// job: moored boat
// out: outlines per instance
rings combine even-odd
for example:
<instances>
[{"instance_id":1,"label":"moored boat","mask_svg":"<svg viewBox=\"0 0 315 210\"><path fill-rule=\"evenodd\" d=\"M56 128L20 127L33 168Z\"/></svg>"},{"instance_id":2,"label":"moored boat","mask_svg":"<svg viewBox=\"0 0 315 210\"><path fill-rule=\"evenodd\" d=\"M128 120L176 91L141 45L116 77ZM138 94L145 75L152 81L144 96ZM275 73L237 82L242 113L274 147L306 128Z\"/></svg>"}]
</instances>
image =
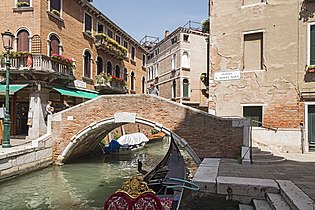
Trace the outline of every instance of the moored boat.
<instances>
[{"instance_id":1,"label":"moored boat","mask_svg":"<svg viewBox=\"0 0 315 210\"><path fill-rule=\"evenodd\" d=\"M120 137L116 140L113 139L109 144L104 146L102 145L100 145L102 149L103 153L107 154L111 153L112 154L127 154L134 151L142 149L149 140L143 133L133 133L131 134L127 134Z\"/></svg>"},{"instance_id":2,"label":"moored boat","mask_svg":"<svg viewBox=\"0 0 315 210\"><path fill-rule=\"evenodd\" d=\"M171 137L171 141L169 149L165 156L159 164L152 170L145 175L143 180L147 183L149 188L153 190L159 198L163 200L167 200L170 206L169 206L171 210L179 209L180 203L182 196L184 188L186 175L185 164L184 159L172 136Z\"/></svg>"}]
</instances>

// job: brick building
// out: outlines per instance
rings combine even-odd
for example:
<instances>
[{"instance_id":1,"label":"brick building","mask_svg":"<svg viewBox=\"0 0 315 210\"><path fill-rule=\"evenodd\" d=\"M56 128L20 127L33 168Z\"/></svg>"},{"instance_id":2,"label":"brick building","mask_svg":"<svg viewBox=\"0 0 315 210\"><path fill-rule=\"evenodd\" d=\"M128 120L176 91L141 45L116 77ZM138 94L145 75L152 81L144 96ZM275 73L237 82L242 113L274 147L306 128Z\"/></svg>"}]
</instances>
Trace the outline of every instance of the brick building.
<instances>
[{"instance_id":1,"label":"brick building","mask_svg":"<svg viewBox=\"0 0 315 210\"><path fill-rule=\"evenodd\" d=\"M308 0L289 0L285 1L267 0L210 0L210 40L211 66L209 111L220 116L242 116L252 118L254 127L253 132L253 139L289 152L306 151L314 149L315 143L315 75L311 66L315 64L315 53L314 49L315 37L314 11L315 7L314 1Z\"/></svg>"},{"instance_id":2,"label":"brick building","mask_svg":"<svg viewBox=\"0 0 315 210\"><path fill-rule=\"evenodd\" d=\"M34 139L47 132L44 120L46 100L52 100L56 111L62 110L62 100L67 100L71 106L95 97L100 94L145 93L145 87L146 64L145 60L146 50L134 39L96 8L95 8L90 0L10 0L1 2L0 12L1 16L0 31L4 32L8 30L14 34L13 47L10 57L11 62L10 87L11 134L16 135L22 134L27 135L29 139ZM5 98L5 78L4 54L1 55L1 61L0 76L2 77L0 103L4 104Z\"/></svg>"},{"instance_id":3,"label":"brick building","mask_svg":"<svg viewBox=\"0 0 315 210\"><path fill-rule=\"evenodd\" d=\"M206 39L209 35L203 32L200 23L197 24L190 21L183 27L178 28L170 34L166 30L164 40L152 42L143 39L143 45L149 48L147 68L147 83L155 83L158 87L160 96L183 104L202 109L207 109L207 99L205 95L205 85L202 81L201 76L205 75L207 66L207 46Z\"/></svg>"}]
</instances>

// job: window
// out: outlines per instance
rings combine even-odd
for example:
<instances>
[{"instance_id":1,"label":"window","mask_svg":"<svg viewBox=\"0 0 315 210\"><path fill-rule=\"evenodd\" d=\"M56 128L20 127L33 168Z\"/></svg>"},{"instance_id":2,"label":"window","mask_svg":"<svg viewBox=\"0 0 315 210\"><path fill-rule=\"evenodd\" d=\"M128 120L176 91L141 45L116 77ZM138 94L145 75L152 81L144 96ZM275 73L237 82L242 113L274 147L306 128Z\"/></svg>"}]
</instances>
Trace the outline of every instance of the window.
<instances>
[{"instance_id":1,"label":"window","mask_svg":"<svg viewBox=\"0 0 315 210\"><path fill-rule=\"evenodd\" d=\"M84 75L82 76L89 78L91 78L91 55L89 51L87 49L84 53Z\"/></svg>"},{"instance_id":2,"label":"window","mask_svg":"<svg viewBox=\"0 0 315 210\"><path fill-rule=\"evenodd\" d=\"M124 39L123 46L128 49L128 42L125 40Z\"/></svg>"},{"instance_id":3,"label":"window","mask_svg":"<svg viewBox=\"0 0 315 210\"><path fill-rule=\"evenodd\" d=\"M189 83L188 79L184 79L183 82L183 96L184 98L188 98L189 96Z\"/></svg>"},{"instance_id":4,"label":"window","mask_svg":"<svg viewBox=\"0 0 315 210\"><path fill-rule=\"evenodd\" d=\"M144 77L142 77L142 87L141 85L142 89L141 91L143 95L145 92L145 84L146 82Z\"/></svg>"},{"instance_id":5,"label":"window","mask_svg":"<svg viewBox=\"0 0 315 210\"><path fill-rule=\"evenodd\" d=\"M136 50L134 46L132 46L131 49L131 58L134 62L135 60L135 58Z\"/></svg>"},{"instance_id":6,"label":"window","mask_svg":"<svg viewBox=\"0 0 315 210\"><path fill-rule=\"evenodd\" d=\"M50 36L49 51L49 56L53 55L54 54L60 54L60 43L59 39L56 35L52 35Z\"/></svg>"},{"instance_id":7,"label":"window","mask_svg":"<svg viewBox=\"0 0 315 210\"><path fill-rule=\"evenodd\" d=\"M27 53L30 49L29 44L29 32L26 30L20 30L17 35L17 51L27 51Z\"/></svg>"},{"instance_id":8,"label":"window","mask_svg":"<svg viewBox=\"0 0 315 210\"><path fill-rule=\"evenodd\" d=\"M97 28L97 32L100 33L104 33L104 25L100 23L98 23Z\"/></svg>"},{"instance_id":9,"label":"window","mask_svg":"<svg viewBox=\"0 0 315 210\"><path fill-rule=\"evenodd\" d=\"M172 57L172 70L175 70L176 68L176 54L173 54Z\"/></svg>"},{"instance_id":10,"label":"window","mask_svg":"<svg viewBox=\"0 0 315 210\"><path fill-rule=\"evenodd\" d=\"M57 14L59 11L59 15L60 15L62 2L60 1L62 0L50 0L50 11L55 14Z\"/></svg>"},{"instance_id":11,"label":"window","mask_svg":"<svg viewBox=\"0 0 315 210\"><path fill-rule=\"evenodd\" d=\"M188 42L189 40L189 35L185 34L183 36L183 41Z\"/></svg>"},{"instance_id":12,"label":"window","mask_svg":"<svg viewBox=\"0 0 315 210\"><path fill-rule=\"evenodd\" d=\"M92 18L89 14L85 13L85 14L84 18L85 16L84 23L85 21L84 27L85 25L84 31L89 34L92 35Z\"/></svg>"},{"instance_id":13,"label":"window","mask_svg":"<svg viewBox=\"0 0 315 210\"><path fill-rule=\"evenodd\" d=\"M183 52L182 59L182 67L186 68L190 68L190 63L189 56L188 52L184 51L186 52Z\"/></svg>"},{"instance_id":14,"label":"window","mask_svg":"<svg viewBox=\"0 0 315 210\"><path fill-rule=\"evenodd\" d=\"M172 45L176 43L177 41L177 37L173 37L171 40L171 43Z\"/></svg>"},{"instance_id":15,"label":"window","mask_svg":"<svg viewBox=\"0 0 315 210\"><path fill-rule=\"evenodd\" d=\"M172 98L174 98L175 100L176 96L176 82L177 81L173 80L172 85Z\"/></svg>"},{"instance_id":16,"label":"window","mask_svg":"<svg viewBox=\"0 0 315 210\"><path fill-rule=\"evenodd\" d=\"M101 57L97 57L97 75L101 74L103 71L103 59Z\"/></svg>"},{"instance_id":17,"label":"window","mask_svg":"<svg viewBox=\"0 0 315 210\"><path fill-rule=\"evenodd\" d=\"M155 51L155 55L158 55L159 53L159 49L156 49ZM153 56L154 56L154 55L153 54Z\"/></svg>"},{"instance_id":18,"label":"window","mask_svg":"<svg viewBox=\"0 0 315 210\"><path fill-rule=\"evenodd\" d=\"M243 6L252 5L258 4L266 2L266 0L243 0Z\"/></svg>"},{"instance_id":19,"label":"window","mask_svg":"<svg viewBox=\"0 0 315 210\"><path fill-rule=\"evenodd\" d=\"M156 72L155 70L155 76L158 77L159 75L159 63L156 64L156 70L155 68Z\"/></svg>"},{"instance_id":20,"label":"window","mask_svg":"<svg viewBox=\"0 0 315 210\"><path fill-rule=\"evenodd\" d=\"M135 75L133 71L131 73L131 78L130 81L131 83L130 86L131 84L130 89L134 91L135 89Z\"/></svg>"},{"instance_id":21,"label":"window","mask_svg":"<svg viewBox=\"0 0 315 210\"><path fill-rule=\"evenodd\" d=\"M142 59L142 66L145 67L146 65L146 56L147 55L143 54Z\"/></svg>"},{"instance_id":22,"label":"window","mask_svg":"<svg viewBox=\"0 0 315 210\"><path fill-rule=\"evenodd\" d=\"M120 78L120 68L117 64L115 67L115 76L119 78Z\"/></svg>"},{"instance_id":23,"label":"window","mask_svg":"<svg viewBox=\"0 0 315 210\"><path fill-rule=\"evenodd\" d=\"M106 73L110 75L112 75L112 64L109 60L107 63L106 69Z\"/></svg>"},{"instance_id":24,"label":"window","mask_svg":"<svg viewBox=\"0 0 315 210\"><path fill-rule=\"evenodd\" d=\"M109 28L107 31L107 35L111 38L113 38L113 33Z\"/></svg>"},{"instance_id":25,"label":"window","mask_svg":"<svg viewBox=\"0 0 315 210\"><path fill-rule=\"evenodd\" d=\"M263 34L261 31L260 33L244 34L244 70L261 70L263 66L262 67L263 63L262 61L263 57Z\"/></svg>"},{"instance_id":26,"label":"window","mask_svg":"<svg viewBox=\"0 0 315 210\"><path fill-rule=\"evenodd\" d=\"M244 106L243 109L243 117L250 118L252 123L251 125L254 127L261 127L262 125L262 106Z\"/></svg>"},{"instance_id":27,"label":"window","mask_svg":"<svg viewBox=\"0 0 315 210\"><path fill-rule=\"evenodd\" d=\"M121 37L118 35L116 35L116 41L120 46L121 44Z\"/></svg>"},{"instance_id":28,"label":"window","mask_svg":"<svg viewBox=\"0 0 315 210\"><path fill-rule=\"evenodd\" d=\"M123 78L125 82L126 81L127 83L128 73L128 72L126 68L124 68Z\"/></svg>"},{"instance_id":29,"label":"window","mask_svg":"<svg viewBox=\"0 0 315 210\"><path fill-rule=\"evenodd\" d=\"M309 55L310 53L309 58L310 56L309 63L311 65L315 65L315 25L310 25L310 44L309 42L310 46L310 50Z\"/></svg>"}]
</instances>

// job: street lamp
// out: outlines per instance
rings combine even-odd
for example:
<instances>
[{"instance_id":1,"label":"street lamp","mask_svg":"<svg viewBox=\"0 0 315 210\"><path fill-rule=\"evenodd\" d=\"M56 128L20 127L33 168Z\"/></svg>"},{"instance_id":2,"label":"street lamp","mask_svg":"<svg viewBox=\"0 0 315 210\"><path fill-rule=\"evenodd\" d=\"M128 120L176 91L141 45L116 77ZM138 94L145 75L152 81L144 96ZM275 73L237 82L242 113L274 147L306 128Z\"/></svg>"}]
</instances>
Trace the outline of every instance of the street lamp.
<instances>
[{"instance_id":1,"label":"street lamp","mask_svg":"<svg viewBox=\"0 0 315 210\"><path fill-rule=\"evenodd\" d=\"M5 62L6 66L6 91L5 106L4 125L4 140L2 146L3 148L7 148L11 147L10 142L10 125L11 121L10 121L9 102L9 86L10 66L10 56L9 58L10 51L12 48L12 44L14 35L13 35L9 30L1 34L2 36L3 46L6 51L6 58Z\"/></svg>"}]
</instances>

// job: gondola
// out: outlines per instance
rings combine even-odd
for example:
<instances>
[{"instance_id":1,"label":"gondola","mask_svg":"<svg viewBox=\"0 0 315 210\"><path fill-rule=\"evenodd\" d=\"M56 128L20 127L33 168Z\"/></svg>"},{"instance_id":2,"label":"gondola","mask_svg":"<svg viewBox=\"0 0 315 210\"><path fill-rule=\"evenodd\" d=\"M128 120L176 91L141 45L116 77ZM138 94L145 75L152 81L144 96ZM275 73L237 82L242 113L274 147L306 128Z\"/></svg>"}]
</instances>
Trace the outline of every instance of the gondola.
<instances>
[{"instance_id":1,"label":"gondola","mask_svg":"<svg viewBox=\"0 0 315 210\"><path fill-rule=\"evenodd\" d=\"M153 190L160 199L167 203L167 202L171 204L170 209L174 210L179 208L180 203L182 196L185 182L186 174L184 158L181 154L179 149L171 135L171 140L169 149L165 156L159 164L149 172L145 174L143 179L147 184L149 188ZM138 168L139 172L143 171L140 166Z\"/></svg>"}]
</instances>

